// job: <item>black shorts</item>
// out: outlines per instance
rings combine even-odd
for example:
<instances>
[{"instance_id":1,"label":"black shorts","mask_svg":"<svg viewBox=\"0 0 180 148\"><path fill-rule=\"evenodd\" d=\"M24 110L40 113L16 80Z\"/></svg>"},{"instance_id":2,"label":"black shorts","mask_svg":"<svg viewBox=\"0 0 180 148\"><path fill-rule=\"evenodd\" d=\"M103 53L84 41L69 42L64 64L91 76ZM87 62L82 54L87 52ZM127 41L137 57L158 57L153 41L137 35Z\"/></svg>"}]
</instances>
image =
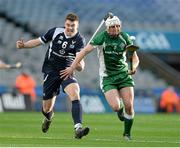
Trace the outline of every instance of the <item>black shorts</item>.
<instances>
[{"instance_id":1,"label":"black shorts","mask_svg":"<svg viewBox=\"0 0 180 148\"><path fill-rule=\"evenodd\" d=\"M55 74L52 73L48 74L44 74L43 90L43 100L47 100L53 98L51 97L59 95L60 91L60 87L61 85L63 92L65 88L65 87L72 83L77 83L77 80L73 77L69 78L65 80L61 79L59 74Z\"/></svg>"}]
</instances>

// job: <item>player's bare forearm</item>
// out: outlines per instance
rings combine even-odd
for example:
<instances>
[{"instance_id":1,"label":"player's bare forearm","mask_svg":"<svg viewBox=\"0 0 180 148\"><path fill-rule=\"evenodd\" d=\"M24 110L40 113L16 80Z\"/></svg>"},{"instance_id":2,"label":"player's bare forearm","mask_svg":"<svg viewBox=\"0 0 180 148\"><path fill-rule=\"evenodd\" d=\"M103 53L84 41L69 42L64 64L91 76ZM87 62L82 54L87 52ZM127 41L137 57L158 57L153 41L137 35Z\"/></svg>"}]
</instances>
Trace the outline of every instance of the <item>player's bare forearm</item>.
<instances>
[{"instance_id":1,"label":"player's bare forearm","mask_svg":"<svg viewBox=\"0 0 180 148\"><path fill-rule=\"evenodd\" d=\"M71 76L76 68L80 62L81 61L83 60L86 55L94 49L94 47L92 45L88 44L85 48L78 53L74 61L71 66L67 68L64 70L60 71L60 77L64 79L66 79Z\"/></svg>"},{"instance_id":2,"label":"player's bare forearm","mask_svg":"<svg viewBox=\"0 0 180 148\"><path fill-rule=\"evenodd\" d=\"M7 69L11 66L10 65L6 64L0 64L0 69Z\"/></svg>"},{"instance_id":3,"label":"player's bare forearm","mask_svg":"<svg viewBox=\"0 0 180 148\"><path fill-rule=\"evenodd\" d=\"M86 55L93 50L93 46L89 44L90 45L88 45L82 50L80 50L82 51L78 53L74 61L71 66L71 67L73 70L76 69L76 68L78 64L79 63L83 60Z\"/></svg>"},{"instance_id":4,"label":"player's bare forearm","mask_svg":"<svg viewBox=\"0 0 180 148\"><path fill-rule=\"evenodd\" d=\"M26 42L25 43L25 48L31 48L41 45L41 43L39 39L32 39L34 40L30 40Z\"/></svg>"},{"instance_id":5,"label":"player's bare forearm","mask_svg":"<svg viewBox=\"0 0 180 148\"><path fill-rule=\"evenodd\" d=\"M3 62L0 62L0 69L14 69L21 68L22 67L22 63L18 62L15 64L7 64Z\"/></svg>"},{"instance_id":6,"label":"player's bare forearm","mask_svg":"<svg viewBox=\"0 0 180 148\"><path fill-rule=\"evenodd\" d=\"M139 64L139 57L138 57L136 52L134 52L133 57L132 56L133 59L132 60L133 64L132 62L133 66L133 69L137 69L137 68Z\"/></svg>"},{"instance_id":7,"label":"player's bare forearm","mask_svg":"<svg viewBox=\"0 0 180 148\"><path fill-rule=\"evenodd\" d=\"M20 40L16 42L16 46L18 49L27 48L33 48L37 46L41 45L41 40L40 42L39 38L35 39L33 39L26 42L23 41L25 40Z\"/></svg>"},{"instance_id":8,"label":"player's bare forearm","mask_svg":"<svg viewBox=\"0 0 180 148\"><path fill-rule=\"evenodd\" d=\"M76 68L77 71L83 71L85 66L85 64L84 60L81 60L80 64L79 62Z\"/></svg>"},{"instance_id":9,"label":"player's bare forearm","mask_svg":"<svg viewBox=\"0 0 180 148\"><path fill-rule=\"evenodd\" d=\"M0 60L0 69L4 69L9 68L10 65L5 63L4 62Z\"/></svg>"},{"instance_id":10,"label":"player's bare forearm","mask_svg":"<svg viewBox=\"0 0 180 148\"><path fill-rule=\"evenodd\" d=\"M139 59L136 52L139 48L139 46L133 45L132 44L127 46L126 45L126 49L129 53L129 61L130 67L129 74L135 74L137 68L139 64Z\"/></svg>"},{"instance_id":11,"label":"player's bare forearm","mask_svg":"<svg viewBox=\"0 0 180 148\"><path fill-rule=\"evenodd\" d=\"M139 64L139 59L136 52L134 52L132 57L130 59L130 67L129 74L133 75L134 74L136 73L136 70Z\"/></svg>"}]
</instances>

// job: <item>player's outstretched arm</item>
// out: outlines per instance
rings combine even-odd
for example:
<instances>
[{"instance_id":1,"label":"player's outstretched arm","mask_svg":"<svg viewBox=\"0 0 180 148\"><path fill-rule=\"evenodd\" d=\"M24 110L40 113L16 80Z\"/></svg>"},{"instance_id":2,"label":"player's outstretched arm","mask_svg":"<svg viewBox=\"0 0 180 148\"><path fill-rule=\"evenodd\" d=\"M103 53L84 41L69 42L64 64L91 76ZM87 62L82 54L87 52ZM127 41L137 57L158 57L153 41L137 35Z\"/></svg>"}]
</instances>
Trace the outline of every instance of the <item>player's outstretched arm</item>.
<instances>
[{"instance_id":1,"label":"player's outstretched arm","mask_svg":"<svg viewBox=\"0 0 180 148\"><path fill-rule=\"evenodd\" d=\"M91 44L89 44L85 46L85 48L80 51L77 55L71 66L67 68L64 70L60 71L60 77L66 79L72 75L74 71L77 67L81 60L83 60L86 55L91 52L94 48Z\"/></svg>"},{"instance_id":2,"label":"player's outstretched arm","mask_svg":"<svg viewBox=\"0 0 180 148\"><path fill-rule=\"evenodd\" d=\"M22 67L22 63L20 62L18 62L14 64L10 64L4 63L4 62L0 60L0 69L17 69Z\"/></svg>"},{"instance_id":3,"label":"player's outstretched arm","mask_svg":"<svg viewBox=\"0 0 180 148\"><path fill-rule=\"evenodd\" d=\"M25 42L23 39L22 41L22 39L17 41L16 44L16 48L20 49L25 48L33 48L42 44L39 38L35 39L33 39Z\"/></svg>"},{"instance_id":4,"label":"player's outstretched arm","mask_svg":"<svg viewBox=\"0 0 180 148\"><path fill-rule=\"evenodd\" d=\"M0 69L6 69L10 67L10 65L5 63L4 62L0 60Z\"/></svg>"},{"instance_id":5,"label":"player's outstretched arm","mask_svg":"<svg viewBox=\"0 0 180 148\"><path fill-rule=\"evenodd\" d=\"M85 66L85 64L84 60L81 60L80 63L79 62L76 68L77 71L83 71Z\"/></svg>"}]
</instances>

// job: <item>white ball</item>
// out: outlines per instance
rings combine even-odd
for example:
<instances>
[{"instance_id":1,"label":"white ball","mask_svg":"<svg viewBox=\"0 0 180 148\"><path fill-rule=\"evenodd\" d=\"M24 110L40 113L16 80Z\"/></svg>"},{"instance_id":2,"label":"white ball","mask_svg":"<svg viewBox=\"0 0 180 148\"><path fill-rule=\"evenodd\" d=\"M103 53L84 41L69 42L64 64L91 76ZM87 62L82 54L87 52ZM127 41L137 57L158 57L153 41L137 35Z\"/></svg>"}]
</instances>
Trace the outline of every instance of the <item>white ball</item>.
<instances>
[{"instance_id":1,"label":"white ball","mask_svg":"<svg viewBox=\"0 0 180 148\"><path fill-rule=\"evenodd\" d=\"M134 41L136 40L136 37L134 36L130 36L130 39Z\"/></svg>"}]
</instances>

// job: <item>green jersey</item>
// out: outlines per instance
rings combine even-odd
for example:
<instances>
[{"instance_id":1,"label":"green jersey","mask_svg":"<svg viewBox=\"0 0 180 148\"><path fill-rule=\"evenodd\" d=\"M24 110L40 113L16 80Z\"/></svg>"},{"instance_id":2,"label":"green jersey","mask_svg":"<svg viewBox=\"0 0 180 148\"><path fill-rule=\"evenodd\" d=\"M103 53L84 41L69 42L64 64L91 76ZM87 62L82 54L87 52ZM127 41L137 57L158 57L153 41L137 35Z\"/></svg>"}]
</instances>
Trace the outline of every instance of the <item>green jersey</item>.
<instances>
[{"instance_id":1,"label":"green jersey","mask_svg":"<svg viewBox=\"0 0 180 148\"><path fill-rule=\"evenodd\" d=\"M128 71L128 67L126 61L126 48L125 50L126 45L128 45L133 44L131 40L129 39L129 35L126 33L122 32L119 36L118 38L112 38L108 35L107 31L105 31L98 34L97 35L91 42L90 44L91 44L98 47L98 54L100 65L100 75L103 76L111 76L116 75L124 71Z\"/></svg>"},{"instance_id":2,"label":"green jersey","mask_svg":"<svg viewBox=\"0 0 180 148\"><path fill-rule=\"evenodd\" d=\"M99 63L100 67L99 72L101 80L100 80L103 84L101 85L106 85L116 84L114 85L121 83L121 86L118 86L118 88L128 86L133 86L134 84L132 80L131 76L128 75L128 65L126 61L126 46L129 45L133 44L132 40L130 40L129 36L127 33L123 32L120 33L119 37L115 38L111 38L108 34L107 31L103 31L103 32L98 33L93 39L90 44L97 48L98 50ZM123 84L127 82L128 81L129 81L128 84ZM107 91L106 89L103 91Z\"/></svg>"}]
</instances>

